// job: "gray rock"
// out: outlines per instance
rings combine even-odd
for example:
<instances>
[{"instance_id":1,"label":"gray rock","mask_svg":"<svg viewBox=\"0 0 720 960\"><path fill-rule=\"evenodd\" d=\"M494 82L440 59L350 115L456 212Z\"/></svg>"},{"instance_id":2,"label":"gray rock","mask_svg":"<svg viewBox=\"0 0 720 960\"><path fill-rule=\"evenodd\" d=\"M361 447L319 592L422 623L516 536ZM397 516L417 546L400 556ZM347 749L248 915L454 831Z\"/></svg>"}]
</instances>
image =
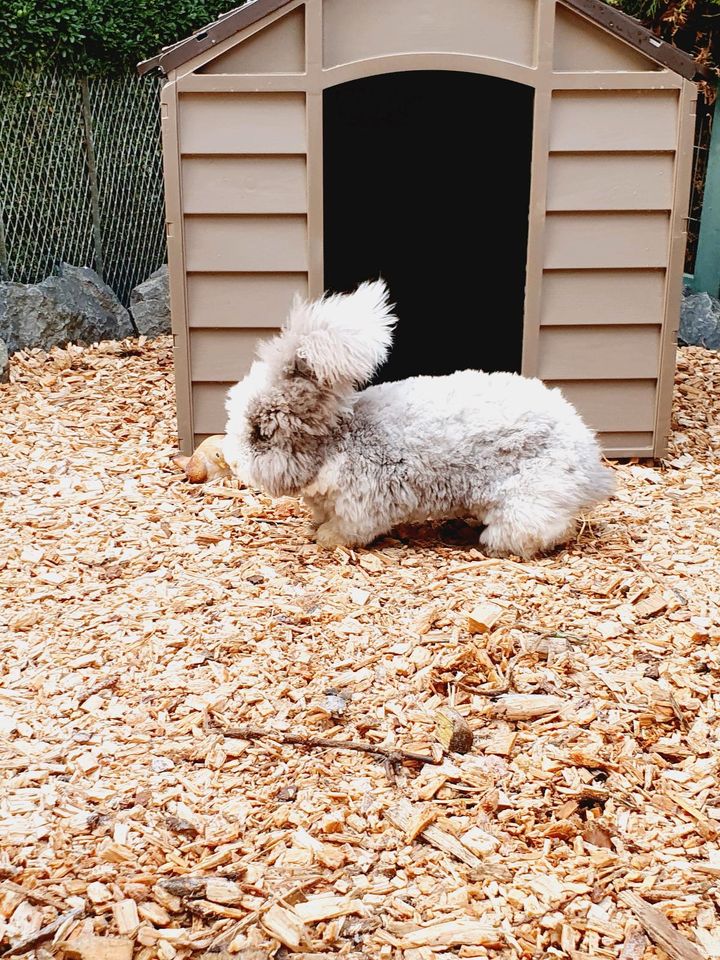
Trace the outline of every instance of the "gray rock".
<instances>
[{"instance_id":1,"label":"gray rock","mask_svg":"<svg viewBox=\"0 0 720 960\"><path fill-rule=\"evenodd\" d=\"M696 293L684 297L682 302L679 335L679 341L684 344L701 346L715 350L720 350L720 302L706 293Z\"/></svg>"},{"instance_id":2,"label":"gray rock","mask_svg":"<svg viewBox=\"0 0 720 960\"><path fill-rule=\"evenodd\" d=\"M0 340L0 383L8 382L9 380L10 369L8 352L4 341Z\"/></svg>"},{"instance_id":3,"label":"gray rock","mask_svg":"<svg viewBox=\"0 0 720 960\"><path fill-rule=\"evenodd\" d=\"M130 295L130 311L133 317L138 333L152 337L171 333L171 319L169 297L169 281L167 265L163 265L146 280L133 289Z\"/></svg>"},{"instance_id":4,"label":"gray rock","mask_svg":"<svg viewBox=\"0 0 720 960\"><path fill-rule=\"evenodd\" d=\"M128 312L120 303L113 292L91 268L61 264L61 276L50 276L38 284L0 283L0 336L5 342L10 354L22 349L37 347L47 349L73 342L91 343L106 339L122 339L134 333Z\"/></svg>"}]
</instances>

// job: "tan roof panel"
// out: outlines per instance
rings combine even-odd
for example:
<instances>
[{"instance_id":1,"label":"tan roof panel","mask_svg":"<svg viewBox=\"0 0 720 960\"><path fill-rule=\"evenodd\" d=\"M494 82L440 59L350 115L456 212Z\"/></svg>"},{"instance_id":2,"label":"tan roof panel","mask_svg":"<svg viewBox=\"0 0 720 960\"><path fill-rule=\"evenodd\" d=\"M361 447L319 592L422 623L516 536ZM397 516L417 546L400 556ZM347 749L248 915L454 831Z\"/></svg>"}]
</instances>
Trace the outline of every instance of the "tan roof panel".
<instances>
[{"instance_id":1,"label":"tan roof panel","mask_svg":"<svg viewBox=\"0 0 720 960\"><path fill-rule=\"evenodd\" d=\"M688 79L711 79L714 75L707 66L696 61L688 54L658 37L638 21L601 0L559 0L566 6L619 37L649 58ZM138 72L142 75L156 68L165 73L185 63L236 33L286 5L291 0L251 0L243 5L227 12L189 37L165 48L157 55L138 64Z\"/></svg>"}]
</instances>

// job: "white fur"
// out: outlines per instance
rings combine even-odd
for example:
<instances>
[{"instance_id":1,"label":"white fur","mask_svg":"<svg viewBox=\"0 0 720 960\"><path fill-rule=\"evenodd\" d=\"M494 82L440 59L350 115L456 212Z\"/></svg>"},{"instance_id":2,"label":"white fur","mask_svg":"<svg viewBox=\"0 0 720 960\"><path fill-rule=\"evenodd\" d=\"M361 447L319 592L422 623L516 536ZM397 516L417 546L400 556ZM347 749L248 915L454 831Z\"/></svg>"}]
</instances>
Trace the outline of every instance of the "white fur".
<instances>
[{"instance_id":1,"label":"white fur","mask_svg":"<svg viewBox=\"0 0 720 960\"><path fill-rule=\"evenodd\" d=\"M301 495L312 509L317 526L317 541L324 545L365 545L398 523L455 517L475 517L487 526L479 538L489 554L529 557L567 540L575 529L577 516L611 494L614 476L602 463L597 440L559 390L550 390L539 381L512 374L467 370L444 377L417 377L356 391L386 358L394 322L384 283L363 284L354 294L328 297L311 305L295 301L284 333L262 347L249 375L229 391L226 406L228 417L223 456L239 478L274 495Z\"/></svg>"},{"instance_id":2,"label":"white fur","mask_svg":"<svg viewBox=\"0 0 720 960\"><path fill-rule=\"evenodd\" d=\"M319 383L323 385L345 383L353 385L366 383L385 358L392 341L392 332L396 319L392 312L386 285L381 281L362 283L351 296L334 294L312 302L303 301L297 294L294 300L286 329L297 343L296 356L305 362Z\"/></svg>"}]
</instances>

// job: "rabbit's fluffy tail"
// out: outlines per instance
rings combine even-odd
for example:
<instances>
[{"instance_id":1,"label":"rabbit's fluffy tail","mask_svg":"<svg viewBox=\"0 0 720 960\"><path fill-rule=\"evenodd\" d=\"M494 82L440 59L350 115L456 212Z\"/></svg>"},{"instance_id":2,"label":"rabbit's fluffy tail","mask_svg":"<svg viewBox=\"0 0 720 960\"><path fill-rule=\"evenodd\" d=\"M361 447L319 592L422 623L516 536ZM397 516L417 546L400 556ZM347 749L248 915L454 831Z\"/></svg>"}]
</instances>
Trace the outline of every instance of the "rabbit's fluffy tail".
<instances>
[{"instance_id":1,"label":"rabbit's fluffy tail","mask_svg":"<svg viewBox=\"0 0 720 960\"><path fill-rule=\"evenodd\" d=\"M283 333L272 345L268 344L267 353L263 358L269 361L280 360L283 366L293 365L297 371L313 378L322 386L329 388L358 387L367 383L386 358L391 345L393 328L396 322L387 287L383 280L362 283L352 294L333 294L309 303L296 295Z\"/></svg>"}]
</instances>

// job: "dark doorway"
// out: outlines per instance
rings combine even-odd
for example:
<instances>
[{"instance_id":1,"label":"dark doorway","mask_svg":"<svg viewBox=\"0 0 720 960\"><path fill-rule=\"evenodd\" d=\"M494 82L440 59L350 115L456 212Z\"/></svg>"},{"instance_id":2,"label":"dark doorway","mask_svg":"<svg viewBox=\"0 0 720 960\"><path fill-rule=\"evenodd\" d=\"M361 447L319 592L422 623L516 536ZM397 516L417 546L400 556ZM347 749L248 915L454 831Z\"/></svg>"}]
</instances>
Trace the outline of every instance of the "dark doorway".
<instances>
[{"instance_id":1,"label":"dark doorway","mask_svg":"<svg viewBox=\"0 0 720 960\"><path fill-rule=\"evenodd\" d=\"M533 89L510 81L473 74L443 71L416 71L375 76L328 88L324 94L324 249L326 290L349 291L360 281L383 276L387 281L400 318L391 357L376 379L391 380L423 373L437 375L469 367L520 372L521 363L532 138Z\"/></svg>"}]
</instances>

